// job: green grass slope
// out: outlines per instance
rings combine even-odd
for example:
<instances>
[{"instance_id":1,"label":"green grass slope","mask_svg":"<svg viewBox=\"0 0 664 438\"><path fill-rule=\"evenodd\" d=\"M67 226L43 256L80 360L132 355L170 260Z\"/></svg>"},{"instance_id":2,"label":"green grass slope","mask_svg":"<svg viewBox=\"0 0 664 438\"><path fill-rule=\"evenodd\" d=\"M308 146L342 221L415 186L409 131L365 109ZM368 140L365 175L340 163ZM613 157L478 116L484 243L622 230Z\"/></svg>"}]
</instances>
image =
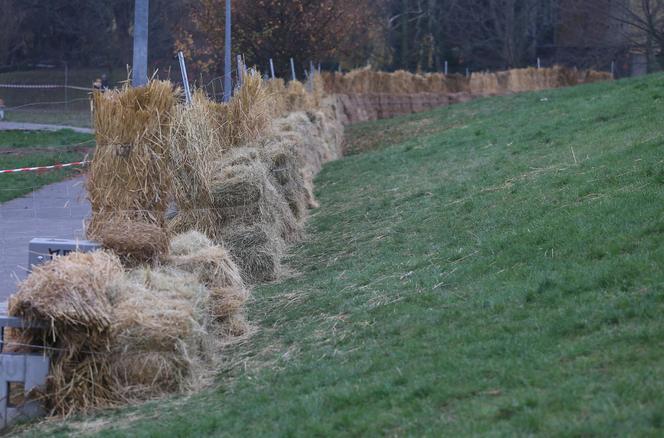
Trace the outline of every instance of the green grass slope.
<instances>
[{"instance_id":1,"label":"green grass slope","mask_svg":"<svg viewBox=\"0 0 664 438\"><path fill-rule=\"evenodd\" d=\"M351 127L348 139L351 156L326 166L316 184L321 207L309 220L310 241L294 250L290 264L301 273L287 281L257 288L249 314L259 333L229 353L229 369L220 379L219 387L188 398L176 398L50 427L49 432L68 434L86 425L103 436L136 436L371 435L645 435L664 434L664 318L664 76L482 100L422 114Z\"/></svg>"}]
</instances>

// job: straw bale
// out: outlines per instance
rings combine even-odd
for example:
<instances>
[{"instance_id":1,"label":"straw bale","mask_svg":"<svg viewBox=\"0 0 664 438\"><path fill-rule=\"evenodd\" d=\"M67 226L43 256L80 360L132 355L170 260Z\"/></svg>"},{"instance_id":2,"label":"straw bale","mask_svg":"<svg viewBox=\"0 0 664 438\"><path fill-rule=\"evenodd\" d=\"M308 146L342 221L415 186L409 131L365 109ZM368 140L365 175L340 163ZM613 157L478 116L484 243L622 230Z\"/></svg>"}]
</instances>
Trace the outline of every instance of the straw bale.
<instances>
[{"instance_id":1,"label":"straw bale","mask_svg":"<svg viewBox=\"0 0 664 438\"><path fill-rule=\"evenodd\" d=\"M237 207L244 206L248 204L257 204L264 195L266 189L265 178L266 176L263 167L255 164L256 162L244 164L231 164L227 166L221 167L220 171L212 181L212 192L215 205L221 208L228 207Z\"/></svg>"},{"instance_id":2,"label":"straw bale","mask_svg":"<svg viewBox=\"0 0 664 438\"><path fill-rule=\"evenodd\" d=\"M281 117L289 111L286 86L284 79L273 79L266 82L266 90L271 102L271 118Z\"/></svg>"},{"instance_id":3,"label":"straw bale","mask_svg":"<svg viewBox=\"0 0 664 438\"><path fill-rule=\"evenodd\" d=\"M244 289L244 285L241 276L237 267L224 248L215 245L210 247L201 249L186 255L171 256L168 260L169 264L179 269L193 274L197 277L198 281L210 288L231 288Z\"/></svg>"},{"instance_id":4,"label":"straw bale","mask_svg":"<svg viewBox=\"0 0 664 438\"><path fill-rule=\"evenodd\" d=\"M210 293L206 287L198 282L195 276L173 268L164 267L159 269L141 268L130 272L112 286L112 300L114 304L115 319L112 329L111 357L109 367L118 396L125 400L144 399L161 395L167 392L187 390L195 386L204 376L206 368L211 372L213 365L211 361L214 355L214 343L208 332L211 322L209 313Z\"/></svg>"},{"instance_id":5,"label":"straw bale","mask_svg":"<svg viewBox=\"0 0 664 438\"><path fill-rule=\"evenodd\" d=\"M92 228L97 220L107 220L109 216L120 214L128 218L162 226L164 214L167 208L170 183L168 144L169 126L176 98L172 85L165 81L151 81L147 86L138 88L127 87L93 95L94 111L94 123L97 147L90 169L87 182L88 195L92 206Z\"/></svg>"},{"instance_id":6,"label":"straw bale","mask_svg":"<svg viewBox=\"0 0 664 438\"><path fill-rule=\"evenodd\" d=\"M300 111L313 108L315 104L314 98L306 91L304 84L298 81L290 81L287 86L286 93L286 104L287 112Z\"/></svg>"},{"instance_id":7,"label":"straw bale","mask_svg":"<svg viewBox=\"0 0 664 438\"><path fill-rule=\"evenodd\" d=\"M48 263L35 267L27 279L20 283L17 294L11 297L9 310L11 315L23 317L28 320L44 320L52 322L54 330L59 331L67 327L75 327L87 330L91 333L103 333L110 327L112 310L106 295L106 289L113 278L123 272L119 259L108 252L97 251L88 253L75 252L63 257L56 257Z\"/></svg>"},{"instance_id":8,"label":"straw bale","mask_svg":"<svg viewBox=\"0 0 664 438\"><path fill-rule=\"evenodd\" d=\"M272 227L262 224L257 224L248 226L240 225L227 228L224 236L225 242L231 254L241 270L243 278L246 282L252 284L272 281L278 279L282 272L281 261L285 252L285 244Z\"/></svg>"},{"instance_id":9,"label":"straw bale","mask_svg":"<svg viewBox=\"0 0 664 438\"><path fill-rule=\"evenodd\" d=\"M163 228L154 224L116 217L112 217L106 220L97 220L87 231L88 237L100 242L104 248L108 249L120 256L125 263L130 264L156 261L168 251L168 235Z\"/></svg>"},{"instance_id":10,"label":"straw bale","mask_svg":"<svg viewBox=\"0 0 664 438\"><path fill-rule=\"evenodd\" d=\"M271 106L273 101L262 79L259 74L246 76L241 87L237 91L229 103L211 105L215 121L215 128L219 133L219 137L224 149L241 146L246 143L254 141L264 135L269 128L273 110Z\"/></svg>"},{"instance_id":11,"label":"straw bale","mask_svg":"<svg viewBox=\"0 0 664 438\"><path fill-rule=\"evenodd\" d=\"M195 275L198 281L206 286L210 291L210 308L211 316L218 322L223 322L241 310L249 297L249 291L245 285L239 269L226 250L220 246L210 245L206 247L199 247L197 243L203 241L203 236L196 232L191 232L179 238L175 243L182 246L184 238L189 238L192 243L191 248L187 253L169 257L168 263L172 266Z\"/></svg>"},{"instance_id":12,"label":"straw bale","mask_svg":"<svg viewBox=\"0 0 664 438\"><path fill-rule=\"evenodd\" d=\"M161 395L167 393L181 390L181 382L186 381L188 364L181 355L175 353L150 351L119 352L112 363L111 370L114 379L117 383L118 387L123 388L123 396L128 400L144 399Z\"/></svg>"},{"instance_id":13,"label":"straw bale","mask_svg":"<svg viewBox=\"0 0 664 438\"><path fill-rule=\"evenodd\" d=\"M192 104L188 106L178 106L174 114L170 138L171 170L173 177L173 193L178 213L168 224L171 232L180 233L193 229L198 229L214 239L219 239L216 225L221 219L215 207L210 185L218 170L217 164L223 155L223 144L216 123L215 104L208 101L202 93L196 91Z\"/></svg>"},{"instance_id":14,"label":"straw bale","mask_svg":"<svg viewBox=\"0 0 664 438\"><path fill-rule=\"evenodd\" d=\"M108 406L118 401L111 379L110 370L105 355L110 349L110 334L113 321L113 308L108 297L109 287L123 272L119 258L103 251L89 253L72 253L35 268L29 277L20 284L17 294L11 297L9 311L11 316L19 316L29 321L45 321L49 323L44 335L26 342L37 346L43 343L48 347L46 351L51 354L51 371L48 382L48 407L55 413L65 415L78 411L84 411L101 406ZM25 332L24 336L30 336L30 332Z\"/></svg>"},{"instance_id":15,"label":"straw bale","mask_svg":"<svg viewBox=\"0 0 664 438\"><path fill-rule=\"evenodd\" d=\"M307 211L309 194L308 194L301 171L304 165L303 161L298 155L295 144L283 141L270 141L261 148L261 155L264 163L266 163L269 172L278 191L286 201L296 220L300 222L305 219Z\"/></svg>"},{"instance_id":16,"label":"straw bale","mask_svg":"<svg viewBox=\"0 0 664 438\"><path fill-rule=\"evenodd\" d=\"M604 72L591 70L587 70L587 71L579 73L579 81L585 83L591 83L605 81L614 80L612 73L608 72Z\"/></svg>"},{"instance_id":17,"label":"straw bale","mask_svg":"<svg viewBox=\"0 0 664 438\"><path fill-rule=\"evenodd\" d=\"M291 242L297 241L300 237L302 232L302 224L297 221L286 201L280 194L271 179L265 164L258 159L259 153L253 148L239 148L229 153L219 165L220 172L213 182L211 189L213 193L215 205L222 219L219 225L222 239L226 239L225 232L221 228L238 225L248 225L256 223L268 224L285 240ZM250 160L254 155L256 159Z\"/></svg>"},{"instance_id":18,"label":"straw bale","mask_svg":"<svg viewBox=\"0 0 664 438\"><path fill-rule=\"evenodd\" d=\"M170 254L173 256L185 256L197 253L199 251L210 248L214 246L212 240L202 233L191 229L190 231L176 235L170 240Z\"/></svg>"}]
</instances>

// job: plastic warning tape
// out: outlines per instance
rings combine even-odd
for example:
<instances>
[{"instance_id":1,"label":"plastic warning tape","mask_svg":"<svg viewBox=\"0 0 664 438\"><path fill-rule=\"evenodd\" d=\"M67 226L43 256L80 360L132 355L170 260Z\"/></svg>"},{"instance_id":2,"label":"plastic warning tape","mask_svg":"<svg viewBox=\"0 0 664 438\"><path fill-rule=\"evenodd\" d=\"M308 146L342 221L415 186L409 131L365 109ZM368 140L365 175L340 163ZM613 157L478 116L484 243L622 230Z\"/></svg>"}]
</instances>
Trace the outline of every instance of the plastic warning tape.
<instances>
[{"instance_id":1,"label":"plastic warning tape","mask_svg":"<svg viewBox=\"0 0 664 438\"><path fill-rule=\"evenodd\" d=\"M92 91L92 88L81 87L77 86L69 86L50 84L0 84L0 88L21 89L52 89L65 88L86 91Z\"/></svg>"},{"instance_id":2,"label":"plastic warning tape","mask_svg":"<svg viewBox=\"0 0 664 438\"><path fill-rule=\"evenodd\" d=\"M81 161L79 162L75 162L63 164L58 164L49 166L31 167L27 167L15 169L4 170L0 170L0 174L11 173L17 173L34 171L58 169L75 166L82 166L89 163L91 161Z\"/></svg>"}]
</instances>

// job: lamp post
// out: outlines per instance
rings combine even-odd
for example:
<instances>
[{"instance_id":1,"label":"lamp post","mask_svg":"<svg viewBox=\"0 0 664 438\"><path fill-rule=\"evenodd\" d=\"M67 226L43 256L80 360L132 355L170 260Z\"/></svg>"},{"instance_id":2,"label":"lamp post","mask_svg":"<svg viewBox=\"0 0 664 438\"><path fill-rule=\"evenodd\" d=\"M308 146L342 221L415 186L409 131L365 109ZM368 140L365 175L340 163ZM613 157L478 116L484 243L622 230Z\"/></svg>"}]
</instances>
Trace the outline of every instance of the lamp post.
<instances>
[{"instance_id":1,"label":"lamp post","mask_svg":"<svg viewBox=\"0 0 664 438\"><path fill-rule=\"evenodd\" d=\"M134 42L133 53L132 86L139 87L147 84L148 80L148 70L147 66L148 46L149 0L135 0Z\"/></svg>"},{"instance_id":2,"label":"lamp post","mask_svg":"<svg viewBox=\"0 0 664 438\"><path fill-rule=\"evenodd\" d=\"M226 0L226 9L225 32L225 58L224 93L224 101L226 102L230 101L232 94L232 80L231 37L231 0Z\"/></svg>"}]
</instances>

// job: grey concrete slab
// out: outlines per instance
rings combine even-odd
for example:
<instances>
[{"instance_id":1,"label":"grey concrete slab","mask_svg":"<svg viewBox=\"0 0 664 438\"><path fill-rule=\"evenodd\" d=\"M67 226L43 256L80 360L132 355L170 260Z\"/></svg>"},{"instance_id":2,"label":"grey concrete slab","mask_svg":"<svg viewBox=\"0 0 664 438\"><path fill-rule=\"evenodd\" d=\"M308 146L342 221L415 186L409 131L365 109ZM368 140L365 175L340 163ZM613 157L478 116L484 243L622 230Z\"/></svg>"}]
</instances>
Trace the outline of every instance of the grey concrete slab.
<instances>
[{"instance_id":1,"label":"grey concrete slab","mask_svg":"<svg viewBox=\"0 0 664 438\"><path fill-rule=\"evenodd\" d=\"M17 282L26 277L28 261L28 243L34 237L73 239L84 239L84 222L91 212L86 196L83 176L47 186L21 198L16 199L0 205L0 302L6 300L16 289Z\"/></svg>"}]
</instances>

